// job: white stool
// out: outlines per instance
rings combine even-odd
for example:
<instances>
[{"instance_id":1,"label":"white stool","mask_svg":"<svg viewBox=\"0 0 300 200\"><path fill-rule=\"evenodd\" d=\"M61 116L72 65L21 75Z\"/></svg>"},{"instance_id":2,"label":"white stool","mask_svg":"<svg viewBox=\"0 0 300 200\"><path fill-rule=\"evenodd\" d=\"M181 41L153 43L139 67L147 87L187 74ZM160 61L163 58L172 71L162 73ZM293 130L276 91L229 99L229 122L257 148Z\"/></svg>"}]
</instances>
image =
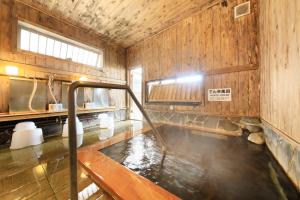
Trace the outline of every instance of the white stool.
<instances>
[{"instance_id":1,"label":"white stool","mask_svg":"<svg viewBox=\"0 0 300 200\"><path fill-rule=\"evenodd\" d=\"M79 121L78 117L76 117L76 124L77 140L77 147L80 147L82 145L83 141L83 135L84 133L83 126L82 122ZM69 137L68 126L68 119L66 119L66 121L63 127L63 130L62 137L66 137L65 138ZM65 139L63 140L64 146L68 146L68 139Z\"/></svg>"},{"instance_id":2,"label":"white stool","mask_svg":"<svg viewBox=\"0 0 300 200\"><path fill-rule=\"evenodd\" d=\"M110 116L107 114L99 114L98 118L100 122L100 129L101 129L99 134L98 135L99 140L105 140L113 136L114 134L114 117Z\"/></svg>"},{"instance_id":3,"label":"white stool","mask_svg":"<svg viewBox=\"0 0 300 200\"><path fill-rule=\"evenodd\" d=\"M100 122L100 128L109 128L114 127L114 117L110 116L109 116L106 114L99 114L98 118Z\"/></svg>"},{"instance_id":4,"label":"white stool","mask_svg":"<svg viewBox=\"0 0 300 200\"><path fill-rule=\"evenodd\" d=\"M36 127L34 123L35 122L21 122L23 123L18 123L15 127L14 132L12 136L12 139L10 149L19 149L34 145L38 145L42 143L43 143L44 139L43 138L43 133L42 129Z\"/></svg>"},{"instance_id":5,"label":"white stool","mask_svg":"<svg viewBox=\"0 0 300 200\"><path fill-rule=\"evenodd\" d=\"M112 137L114 134L114 127L112 127L105 129L101 129L98 135L98 137L100 141L105 140Z\"/></svg>"}]
</instances>

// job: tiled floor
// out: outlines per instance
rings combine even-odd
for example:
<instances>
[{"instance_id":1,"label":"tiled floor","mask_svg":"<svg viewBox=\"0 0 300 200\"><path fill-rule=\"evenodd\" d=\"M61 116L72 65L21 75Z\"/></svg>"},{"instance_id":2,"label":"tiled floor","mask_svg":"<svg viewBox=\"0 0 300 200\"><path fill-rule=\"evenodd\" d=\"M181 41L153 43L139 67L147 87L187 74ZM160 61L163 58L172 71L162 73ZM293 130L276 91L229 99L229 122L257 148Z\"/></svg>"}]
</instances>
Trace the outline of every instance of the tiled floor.
<instances>
[{"instance_id":1,"label":"tiled floor","mask_svg":"<svg viewBox=\"0 0 300 200\"><path fill-rule=\"evenodd\" d=\"M18 150L11 151L8 146L0 148L0 196L1 200L12 199L68 199L69 189L68 147L67 140L58 135L57 137L46 139L43 144ZM97 199L101 200L112 199L109 195L104 192L94 184L92 180L79 167L78 174L78 179L80 195L85 199ZM124 121L117 123L114 132L115 134L134 129L142 129L143 125L140 121ZM92 144L99 141L98 137L101 132L101 129L90 129L85 131L82 147Z\"/></svg>"}]
</instances>

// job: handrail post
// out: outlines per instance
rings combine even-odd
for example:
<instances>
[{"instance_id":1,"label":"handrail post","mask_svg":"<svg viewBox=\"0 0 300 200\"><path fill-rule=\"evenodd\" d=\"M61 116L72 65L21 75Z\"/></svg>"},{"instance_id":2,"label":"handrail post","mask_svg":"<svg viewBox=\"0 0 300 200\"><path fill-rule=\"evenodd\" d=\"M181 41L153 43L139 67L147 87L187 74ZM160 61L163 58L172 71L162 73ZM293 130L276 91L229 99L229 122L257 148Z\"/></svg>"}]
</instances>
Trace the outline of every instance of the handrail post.
<instances>
[{"instance_id":1,"label":"handrail post","mask_svg":"<svg viewBox=\"0 0 300 200\"><path fill-rule=\"evenodd\" d=\"M158 137L160 144L161 142L162 148L163 153L165 153L166 149L166 145L164 141L155 127L150 119L148 115L142 106L139 102L137 98L135 96L133 92L129 87L127 90L135 103L136 103L137 106L142 113L143 115L146 119L148 123L154 132L154 134Z\"/></svg>"},{"instance_id":2,"label":"handrail post","mask_svg":"<svg viewBox=\"0 0 300 200\"><path fill-rule=\"evenodd\" d=\"M72 83L69 88L68 95L68 120L69 142L69 152L70 178L70 196L71 200L78 200L77 172L77 139L76 116L76 109L75 90L80 87L98 88L115 89L120 89L125 90L129 93L131 97L146 119L161 144L163 153L163 157L162 162L164 161L166 149L166 145L163 139L151 121L149 117L143 107L135 96L131 89L127 85L123 85L103 83L85 82L81 82L77 81Z\"/></svg>"},{"instance_id":3,"label":"handrail post","mask_svg":"<svg viewBox=\"0 0 300 200\"><path fill-rule=\"evenodd\" d=\"M75 91L77 88L77 84L71 84L69 88L68 95L68 125L69 145L69 152L70 160L69 164L70 170L70 196L71 200L76 200L78 199L78 195L77 174L77 138L76 117L76 108Z\"/></svg>"}]
</instances>

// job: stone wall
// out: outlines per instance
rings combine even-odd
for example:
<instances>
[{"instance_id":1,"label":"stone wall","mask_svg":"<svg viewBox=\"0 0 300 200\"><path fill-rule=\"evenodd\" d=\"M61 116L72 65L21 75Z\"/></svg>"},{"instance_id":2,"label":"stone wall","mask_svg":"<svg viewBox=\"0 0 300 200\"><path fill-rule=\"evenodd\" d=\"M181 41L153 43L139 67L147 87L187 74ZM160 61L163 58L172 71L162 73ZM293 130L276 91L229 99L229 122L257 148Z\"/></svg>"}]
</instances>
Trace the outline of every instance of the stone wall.
<instances>
[{"instance_id":1,"label":"stone wall","mask_svg":"<svg viewBox=\"0 0 300 200\"><path fill-rule=\"evenodd\" d=\"M284 137L281 133L277 133L268 125L263 123L263 127L265 135L266 141L266 143L269 149L290 178L298 189L300 192L300 145L294 142L285 136Z\"/></svg>"},{"instance_id":2,"label":"stone wall","mask_svg":"<svg viewBox=\"0 0 300 200\"><path fill-rule=\"evenodd\" d=\"M171 111L164 111L146 110L152 121L158 123L162 123L191 128L199 129L204 131L237 136L242 135L242 132L255 133L263 131L266 142L268 148L287 174L300 192L300 146L292 142L288 139L280 134L273 131L270 127L263 123L261 123L260 119L251 117L237 117L233 118L229 117L213 116L204 115L200 113Z\"/></svg>"},{"instance_id":3,"label":"stone wall","mask_svg":"<svg viewBox=\"0 0 300 200\"><path fill-rule=\"evenodd\" d=\"M147 109L146 111L153 122L160 123L170 124L171 125L182 126L210 132L218 133L228 135L238 136L242 135L242 131L246 126L248 121L260 123L260 119L249 117L227 117L221 116L205 115L198 112L178 111L161 111L151 110Z\"/></svg>"}]
</instances>

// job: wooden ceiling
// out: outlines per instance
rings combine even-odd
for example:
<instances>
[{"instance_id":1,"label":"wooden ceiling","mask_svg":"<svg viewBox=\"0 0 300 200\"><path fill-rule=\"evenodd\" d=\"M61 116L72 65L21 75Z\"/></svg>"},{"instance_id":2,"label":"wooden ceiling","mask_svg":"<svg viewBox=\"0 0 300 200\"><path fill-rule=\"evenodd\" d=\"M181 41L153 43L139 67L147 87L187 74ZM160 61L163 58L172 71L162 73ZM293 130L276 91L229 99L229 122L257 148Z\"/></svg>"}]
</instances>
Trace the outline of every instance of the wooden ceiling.
<instances>
[{"instance_id":1,"label":"wooden ceiling","mask_svg":"<svg viewBox=\"0 0 300 200\"><path fill-rule=\"evenodd\" d=\"M209 3L217 0L23 0L21 1L47 11L54 15L68 20L77 25L85 27L94 31L125 47L131 46L145 37L152 35L162 30L195 12L199 10L204 6Z\"/></svg>"}]
</instances>

